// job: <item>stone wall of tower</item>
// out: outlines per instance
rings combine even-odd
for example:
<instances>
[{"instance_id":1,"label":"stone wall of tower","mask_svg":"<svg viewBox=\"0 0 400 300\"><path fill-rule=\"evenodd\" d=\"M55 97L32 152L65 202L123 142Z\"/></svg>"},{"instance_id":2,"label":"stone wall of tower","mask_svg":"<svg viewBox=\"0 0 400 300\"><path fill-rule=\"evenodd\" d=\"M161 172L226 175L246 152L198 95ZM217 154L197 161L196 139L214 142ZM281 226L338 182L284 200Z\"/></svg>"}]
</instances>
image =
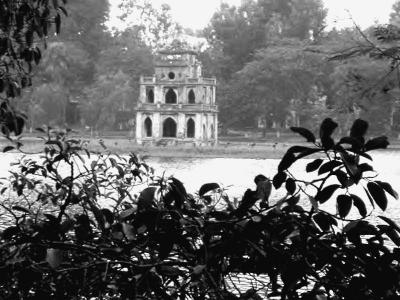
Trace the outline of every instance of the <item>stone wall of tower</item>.
<instances>
[{"instance_id":1,"label":"stone wall of tower","mask_svg":"<svg viewBox=\"0 0 400 300\"><path fill-rule=\"evenodd\" d=\"M140 143L167 141L203 144L215 143L218 137L217 132L218 128L217 109L215 98L216 93L216 81L212 78L202 78L201 64L193 53L179 53L170 55L164 55L156 62L155 74L151 77L142 77L140 83L140 93L136 119L136 140ZM166 95L170 96L167 104Z\"/></svg>"}]
</instances>

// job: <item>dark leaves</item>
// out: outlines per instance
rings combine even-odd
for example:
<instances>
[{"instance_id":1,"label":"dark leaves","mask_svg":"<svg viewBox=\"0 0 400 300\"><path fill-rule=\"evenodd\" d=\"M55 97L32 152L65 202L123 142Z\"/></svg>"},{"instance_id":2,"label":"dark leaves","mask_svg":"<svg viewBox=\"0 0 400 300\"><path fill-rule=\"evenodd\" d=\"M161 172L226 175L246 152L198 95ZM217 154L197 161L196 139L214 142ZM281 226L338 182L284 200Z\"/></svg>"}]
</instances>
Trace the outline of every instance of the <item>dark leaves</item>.
<instances>
[{"instance_id":1,"label":"dark leaves","mask_svg":"<svg viewBox=\"0 0 400 300\"><path fill-rule=\"evenodd\" d=\"M287 174L284 172L278 172L273 178L273 184L275 188L275 189L279 189L281 186L285 181L287 177Z\"/></svg>"},{"instance_id":2,"label":"dark leaves","mask_svg":"<svg viewBox=\"0 0 400 300\"><path fill-rule=\"evenodd\" d=\"M351 199L352 198L354 206L358 209L359 213L362 217L366 217L367 213L367 211L366 206L364 202L361 198L356 195L352 194L350 194Z\"/></svg>"},{"instance_id":3,"label":"dark leaves","mask_svg":"<svg viewBox=\"0 0 400 300\"><path fill-rule=\"evenodd\" d=\"M377 216L380 218L388 224L393 228L400 233L400 228L394 221L387 217L383 216Z\"/></svg>"},{"instance_id":4,"label":"dark leaves","mask_svg":"<svg viewBox=\"0 0 400 300\"><path fill-rule=\"evenodd\" d=\"M340 188L340 185L336 184L332 184L334 185L330 185L317 192L316 197L315 195L315 200L322 204L328 200L333 194L336 190Z\"/></svg>"},{"instance_id":5,"label":"dark leaves","mask_svg":"<svg viewBox=\"0 0 400 300\"><path fill-rule=\"evenodd\" d=\"M354 138L359 141L361 145L364 144L364 137L368 129L368 122L365 121L361 119L356 119L358 120L355 120L351 128L350 133L350 137Z\"/></svg>"},{"instance_id":6,"label":"dark leaves","mask_svg":"<svg viewBox=\"0 0 400 300\"><path fill-rule=\"evenodd\" d=\"M399 197L398 194L392 187L389 183L380 181L375 181L375 183L376 183L380 186L388 193L397 200L398 200Z\"/></svg>"},{"instance_id":7,"label":"dark leaves","mask_svg":"<svg viewBox=\"0 0 400 300\"><path fill-rule=\"evenodd\" d=\"M296 160L296 158L294 154L288 151L281 160L278 166L278 172L280 172L280 173L288 169Z\"/></svg>"},{"instance_id":8,"label":"dark leaves","mask_svg":"<svg viewBox=\"0 0 400 300\"><path fill-rule=\"evenodd\" d=\"M294 180L292 178L288 178L286 181L286 186L285 184L286 190L287 190L289 194L294 194L296 190L296 184Z\"/></svg>"},{"instance_id":9,"label":"dark leaves","mask_svg":"<svg viewBox=\"0 0 400 300\"><path fill-rule=\"evenodd\" d=\"M386 149L389 144L388 140L386 136L382 136L369 140L365 145L365 151L368 151L380 149Z\"/></svg>"},{"instance_id":10,"label":"dark leaves","mask_svg":"<svg viewBox=\"0 0 400 300\"><path fill-rule=\"evenodd\" d=\"M347 195L339 195L337 198L337 209L338 213L341 218L345 218L348 214L350 211L352 206L352 202L353 202L351 197Z\"/></svg>"},{"instance_id":11,"label":"dark leaves","mask_svg":"<svg viewBox=\"0 0 400 300\"><path fill-rule=\"evenodd\" d=\"M313 218L314 220L321 229L323 231L329 231L332 225L336 226L338 225L336 219L331 216L325 213L321 212L318 213L313 216Z\"/></svg>"},{"instance_id":12,"label":"dark leaves","mask_svg":"<svg viewBox=\"0 0 400 300\"><path fill-rule=\"evenodd\" d=\"M289 148L284 156L281 160L278 166L278 172L281 172L287 170L295 161L299 159L318 152L322 150L316 148L312 148L300 146L294 146L290 148Z\"/></svg>"},{"instance_id":13,"label":"dark leaves","mask_svg":"<svg viewBox=\"0 0 400 300\"><path fill-rule=\"evenodd\" d=\"M15 147L13 146L7 146L3 148L3 151L4 153L15 149Z\"/></svg>"},{"instance_id":14,"label":"dark leaves","mask_svg":"<svg viewBox=\"0 0 400 300\"><path fill-rule=\"evenodd\" d=\"M148 187L141 192L138 199L138 210L142 211L143 210L147 210L151 209L154 203L154 200L156 189L155 187Z\"/></svg>"},{"instance_id":15,"label":"dark leaves","mask_svg":"<svg viewBox=\"0 0 400 300\"><path fill-rule=\"evenodd\" d=\"M342 165L342 162L337 160L333 160L325 163L319 168L318 174L321 175L325 173L333 171L333 169L337 167Z\"/></svg>"},{"instance_id":16,"label":"dark leaves","mask_svg":"<svg viewBox=\"0 0 400 300\"><path fill-rule=\"evenodd\" d=\"M323 162L323 159L317 159L307 164L306 168L306 172L312 172L316 170L320 167Z\"/></svg>"},{"instance_id":17,"label":"dark leaves","mask_svg":"<svg viewBox=\"0 0 400 300\"><path fill-rule=\"evenodd\" d=\"M215 190L220 188L219 184L215 183L207 183L202 185L199 191L199 196L202 197L207 193L210 191Z\"/></svg>"},{"instance_id":18,"label":"dark leaves","mask_svg":"<svg viewBox=\"0 0 400 300\"><path fill-rule=\"evenodd\" d=\"M311 142L315 143L316 139L313 133L307 129L299 127L291 127L290 129L294 132L295 132L306 138L307 142Z\"/></svg>"},{"instance_id":19,"label":"dark leaves","mask_svg":"<svg viewBox=\"0 0 400 300\"><path fill-rule=\"evenodd\" d=\"M333 147L334 146L334 142L331 136L334 130L337 128L338 124L331 119L332 118L326 118L322 123L320 127L320 137L322 145L325 149L329 149Z\"/></svg>"},{"instance_id":20,"label":"dark leaves","mask_svg":"<svg viewBox=\"0 0 400 300\"><path fill-rule=\"evenodd\" d=\"M371 196L377 205L384 211L386 210L387 206L387 202L388 202L384 191L382 187L379 185L373 182L369 182L367 185L367 188Z\"/></svg>"}]
</instances>

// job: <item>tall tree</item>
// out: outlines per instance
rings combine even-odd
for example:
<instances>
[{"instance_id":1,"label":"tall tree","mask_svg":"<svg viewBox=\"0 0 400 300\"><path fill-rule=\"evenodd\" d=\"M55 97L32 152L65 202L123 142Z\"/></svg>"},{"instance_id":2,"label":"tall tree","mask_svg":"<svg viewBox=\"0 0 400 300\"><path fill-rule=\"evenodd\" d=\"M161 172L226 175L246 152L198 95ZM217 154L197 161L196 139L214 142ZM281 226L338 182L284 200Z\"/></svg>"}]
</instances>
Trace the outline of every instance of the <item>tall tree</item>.
<instances>
[{"instance_id":1,"label":"tall tree","mask_svg":"<svg viewBox=\"0 0 400 300\"><path fill-rule=\"evenodd\" d=\"M102 51L107 48L111 35L106 30L104 23L107 17L109 10L108 1L104 0L99 1L95 0L90 0L83 2L76 0L71 0L70 3L71 8L62 28L62 36L56 39L52 36L48 41L48 50L43 57L45 64L39 67L36 73L36 79L47 87L42 86L38 86L38 89L34 88L23 97L28 98L22 101L28 105L35 99L39 99L46 91L50 93L49 98L52 91L57 91L59 99L59 104L65 113L69 110L71 103L78 101L82 103L85 97L83 91L95 81L96 66L99 62L99 58ZM52 123L60 125L70 124L78 118L73 117L70 121L65 115L58 114L59 117L57 121L52 120ZM42 101L35 101L35 105L47 105ZM30 108L25 106L25 111L32 115ZM43 107L42 110L47 112L47 107ZM36 118L36 120L46 120L46 118L42 119Z\"/></svg>"},{"instance_id":2,"label":"tall tree","mask_svg":"<svg viewBox=\"0 0 400 300\"><path fill-rule=\"evenodd\" d=\"M282 38L297 38L301 40L310 40L318 38L324 27L326 13L321 0L248 0L243 2L239 7L231 6L225 3L221 4L219 11L214 14L209 25L205 30L205 35L212 48L209 52L211 57L216 58L220 58L218 65L223 71L219 72L223 79L228 79L254 57L255 51L262 48L267 47L270 42Z\"/></svg>"},{"instance_id":3,"label":"tall tree","mask_svg":"<svg viewBox=\"0 0 400 300\"><path fill-rule=\"evenodd\" d=\"M42 55L40 45L44 45L45 41L49 34L54 32L59 33L61 24L61 15L68 13L64 7L65 1L37 1L33 0L13 1L0 0L0 5L0 114L0 128L2 133L8 135L13 131L17 136L21 133L25 122L24 117L13 109L13 104L10 100L21 94L21 89L31 85L32 81L31 77L34 64L38 64L41 60Z\"/></svg>"},{"instance_id":4,"label":"tall tree","mask_svg":"<svg viewBox=\"0 0 400 300\"><path fill-rule=\"evenodd\" d=\"M149 0L122 0L119 5L120 13L119 18L124 25L124 29L129 28L136 30L139 34L142 40L155 51L166 46L180 34L182 30L181 26L174 22L169 11L171 10L170 6L166 4L162 4L160 8L155 7ZM114 29L114 31L121 31L118 29Z\"/></svg>"},{"instance_id":5,"label":"tall tree","mask_svg":"<svg viewBox=\"0 0 400 300\"><path fill-rule=\"evenodd\" d=\"M231 92L227 92L227 97L222 97L221 110L221 120L235 125L255 125L257 118L261 117L276 125L278 129L283 126L290 113L296 113L294 123L304 120L311 121L313 117L316 123L323 115L317 116L321 113L322 89L319 79L323 75L319 70L324 58L318 54L304 51L304 43L294 40L287 40L276 45L268 47L257 52L253 61L249 63L235 75L230 87ZM300 110L295 109L308 107L308 118L303 118L302 114L307 113ZM310 115L313 107L318 108L318 114ZM310 125L306 123L302 125Z\"/></svg>"},{"instance_id":6,"label":"tall tree","mask_svg":"<svg viewBox=\"0 0 400 300\"><path fill-rule=\"evenodd\" d=\"M116 116L120 111L122 114L130 112L131 115L139 97L139 88L140 76L144 75L152 75L153 71L153 55L151 49L143 43L136 28L129 28L113 37L112 42L108 48L101 53L100 60L96 67L95 82L85 89L86 100L83 107L83 117L86 124L94 128L102 129L115 127ZM89 112L93 108L93 114Z\"/></svg>"}]
</instances>

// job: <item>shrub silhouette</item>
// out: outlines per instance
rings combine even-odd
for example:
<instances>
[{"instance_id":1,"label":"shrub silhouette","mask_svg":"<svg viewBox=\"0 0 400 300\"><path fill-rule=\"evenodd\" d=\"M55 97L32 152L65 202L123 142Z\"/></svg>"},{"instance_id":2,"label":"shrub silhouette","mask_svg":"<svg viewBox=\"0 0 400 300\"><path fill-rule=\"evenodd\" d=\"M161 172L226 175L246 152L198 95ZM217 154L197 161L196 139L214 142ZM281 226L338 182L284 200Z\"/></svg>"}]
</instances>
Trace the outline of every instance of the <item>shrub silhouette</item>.
<instances>
[{"instance_id":1,"label":"shrub silhouette","mask_svg":"<svg viewBox=\"0 0 400 300\"><path fill-rule=\"evenodd\" d=\"M399 197L388 183L375 180L369 151L388 147L387 137L381 137L365 140L368 123L362 120L356 120L347 136L336 142L332 136L337 125L332 119L325 119L321 125L318 140L310 130L302 128L291 129L305 137L310 146L292 146L281 160L273 182L275 188L285 187L288 195L275 206L260 208L256 192L248 189L239 203L232 201L216 183L207 183L201 186L197 195L190 195L177 178L156 178L150 167L133 154L123 157L109 153L90 153L83 142L69 137L67 133L48 130L43 152L39 158L29 157L22 158L1 190L3 197L1 205L3 219L7 224L1 234L0 249L0 299L83 299L95 297L105 299L259 299L272 291L270 284L264 280L251 290L245 290L231 279L245 273L250 277L259 275L278 276L282 288L274 294L281 299L397 299L399 295L400 228L389 218L381 216L379 225L372 224L368 218L375 207L386 210L388 198ZM298 160L309 156L313 158L306 166L306 171L315 177L309 180L298 179L289 169ZM329 201L336 201L337 213L324 211L321 205ZM363 186L364 194L356 194L352 189Z\"/></svg>"}]
</instances>

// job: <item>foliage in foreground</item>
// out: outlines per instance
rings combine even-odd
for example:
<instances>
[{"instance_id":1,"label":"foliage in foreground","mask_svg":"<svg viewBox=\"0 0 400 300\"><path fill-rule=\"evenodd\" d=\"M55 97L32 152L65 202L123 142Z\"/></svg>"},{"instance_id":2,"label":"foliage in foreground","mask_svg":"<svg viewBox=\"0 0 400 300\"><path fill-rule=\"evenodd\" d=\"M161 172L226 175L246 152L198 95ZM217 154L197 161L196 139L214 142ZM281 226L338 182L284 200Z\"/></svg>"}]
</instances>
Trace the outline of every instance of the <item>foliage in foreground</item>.
<instances>
[{"instance_id":1,"label":"foliage in foreground","mask_svg":"<svg viewBox=\"0 0 400 300\"><path fill-rule=\"evenodd\" d=\"M255 277L262 274L278 278L282 287L277 294L282 299L397 299L400 294L400 250L400 228L388 217L380 217L381 224L372 224L368 218L376 205L383 211L387 208L388 196L398 198L397 194L388 183L376 180L368 151L388 147L387 137L380 137L364 141L368 123L359 119L353 124L349 135L335 142L332 135L338 124L327 118L321 125L318 141L313 133L303 128L291 128L306 138L310 146L295 146L290 148L280 162L277 173L273 180L275 188L285 187L288 195L279 206L259 209L257 192L248 189L239 203L235 203L214 183L203 184L196 195L188 194L180 181L175 178L158 178L152 175L151 169L134 155L120 157L105 153L88 153L83 142L69 138L67 134L48 132L44 150L40 157L24 157L15 167L8 182L1 191L4 199L1 205L3 218L10 217L1 235L0 250L0 299L83 299L92 297L123 299L257 299L272 291L268 282L258 283L257 287L246 291L233 279L244 274ZM305 180L296 178L289 169L297 160L310 156L313 160L306 165L306 171L315 179ZM324 203L336 202L337 212L329 212L322 209ZM354 192L362 187L364 195Z\"/></svg>"}]
</instances>

